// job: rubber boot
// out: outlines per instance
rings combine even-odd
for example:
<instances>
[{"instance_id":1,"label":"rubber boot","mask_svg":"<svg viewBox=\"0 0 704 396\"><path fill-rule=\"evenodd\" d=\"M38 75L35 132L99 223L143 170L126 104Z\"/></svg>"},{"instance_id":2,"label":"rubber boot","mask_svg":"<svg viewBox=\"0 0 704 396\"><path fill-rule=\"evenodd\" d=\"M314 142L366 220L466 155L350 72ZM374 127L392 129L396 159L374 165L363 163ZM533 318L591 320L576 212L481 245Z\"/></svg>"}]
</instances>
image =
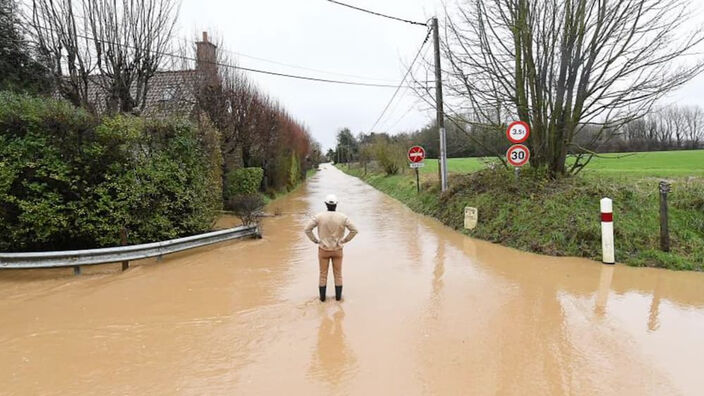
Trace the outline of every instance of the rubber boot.
<instances>
[{"instance_id":1,"label":"rubber boot","mask_svg":"<svg viewBox=\"0 0 704 396\"><path fill-rule=\"evenodd\" d=\"M335 286L335 290L336 300L339 301L341 300L342 294L342 290L343 286Z\"/></svg>"},{"instance_id":2,"label":"rubber boot","mask_svg":"<svg viewBox=\"0 0 704 396\"><path fill-rule=\"evenodd\" d=\"M320 301L323 302L326 300L326 286L319 286Z\"/></svg>"}]
</instances>

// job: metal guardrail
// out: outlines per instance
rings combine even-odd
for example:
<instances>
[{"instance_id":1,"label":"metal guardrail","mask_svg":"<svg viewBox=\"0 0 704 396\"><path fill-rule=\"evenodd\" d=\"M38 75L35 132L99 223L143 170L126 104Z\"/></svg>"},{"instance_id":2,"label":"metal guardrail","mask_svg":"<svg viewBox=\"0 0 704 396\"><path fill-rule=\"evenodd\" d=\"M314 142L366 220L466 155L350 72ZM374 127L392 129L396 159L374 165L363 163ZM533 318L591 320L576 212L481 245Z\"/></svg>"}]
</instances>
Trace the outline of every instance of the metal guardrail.
<instances>
[{"instance_id":1,"label":"metal guardrail","mask_svg":"<svg viewBox=\"0 0 704 396\"><path fill-rule=\"evenodd\" d=\"M73 267L76 274L80 274L80 266L89 265L123 262L160 256L229 240L250 236L260 236L259 228L255 225L239 227L202 234L165 241L136 245L95 249L64 251L20 253L6 253L0 252L0 269L20 269L43 268Z\"/></svg>"}]
</instances>

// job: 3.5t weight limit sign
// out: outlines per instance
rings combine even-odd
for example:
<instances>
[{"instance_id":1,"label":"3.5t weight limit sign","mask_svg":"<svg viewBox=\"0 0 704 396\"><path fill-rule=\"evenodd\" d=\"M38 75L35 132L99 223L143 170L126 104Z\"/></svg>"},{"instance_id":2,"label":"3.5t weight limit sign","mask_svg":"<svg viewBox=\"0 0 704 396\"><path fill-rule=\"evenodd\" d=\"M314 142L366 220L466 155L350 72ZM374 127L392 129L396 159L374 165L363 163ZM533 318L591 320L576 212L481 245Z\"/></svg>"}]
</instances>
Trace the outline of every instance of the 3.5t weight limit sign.
<instances>
[{"instance_id":1,"label":"3.5t weight limit sign","mask_svg":"<svg viewBox=\"0 0 704 396\"><path fill-rule=\"evenodd\" d=\"M509 141L514 144L520 144L525 142L529 138L530 134L530 126L525 122L521 121L517 121L510 124L507 129L506 134Z\"/></svg>"},{"instance_id":2,"label":"3.5t weight limit sign","mask_svg":"<svg viewBox=\"0 0 704 396\"><path fill-rule=\"evenodd\" d=\"M525 145L518 144L509 148L506 154L506 158L509 163L510 164L515 167L520 167L528 163L530 157L530 153L529 149Z\"/></svg>"}]
</instances>

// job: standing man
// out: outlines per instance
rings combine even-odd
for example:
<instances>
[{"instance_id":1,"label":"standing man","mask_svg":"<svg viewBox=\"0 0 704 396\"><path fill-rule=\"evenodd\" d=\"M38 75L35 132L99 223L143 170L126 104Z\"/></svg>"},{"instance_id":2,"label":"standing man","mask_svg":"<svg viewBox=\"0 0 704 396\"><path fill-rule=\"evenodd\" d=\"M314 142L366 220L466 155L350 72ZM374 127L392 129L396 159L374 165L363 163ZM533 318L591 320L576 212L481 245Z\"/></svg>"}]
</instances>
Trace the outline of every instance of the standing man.
<instances>
[{"instance_id":1,"label":"standing man","mask_svg":"<svg viewBox=\"0 0 704 396\"><path fill-rule=\"evenodd\" d=\"M354 238L358 231L347 216L336 211L338 201L335 195L332 194L327 196L324 202L328 210L318 214L311 220L305 228L305 233L311 241L318 245L318 253L320 269L319 292L321 301L325 301L328 269L330 260L332 261L335 285L335 290L336 300L340 301L342 293L342 269L343 245ZM318 227L318 237L313 233L313 229ZM349 233L345 236L345 229L349 229Z\"/></svg>"}]
</instances>

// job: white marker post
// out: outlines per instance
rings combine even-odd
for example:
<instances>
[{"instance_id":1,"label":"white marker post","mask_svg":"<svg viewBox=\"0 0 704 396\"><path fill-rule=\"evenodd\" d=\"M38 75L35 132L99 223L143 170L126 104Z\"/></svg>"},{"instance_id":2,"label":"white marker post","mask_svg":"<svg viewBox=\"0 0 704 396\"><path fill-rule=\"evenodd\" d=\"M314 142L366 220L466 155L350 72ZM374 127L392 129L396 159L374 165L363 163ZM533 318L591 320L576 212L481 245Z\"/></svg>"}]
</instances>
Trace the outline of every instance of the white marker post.
<instances>
[{"instance_id":1,"label":"white marker post","mask_svg":"<svg viewBox=\"0 0 704 396\"><path fill-rule=\"evenodd\" d=\"M614 240L613 217L613 204L611 199L607 198L603 198L600 202L601 210L602 249L603 253L602 260L604 264L615 264Z\"/></svg>"}]
</instances>

